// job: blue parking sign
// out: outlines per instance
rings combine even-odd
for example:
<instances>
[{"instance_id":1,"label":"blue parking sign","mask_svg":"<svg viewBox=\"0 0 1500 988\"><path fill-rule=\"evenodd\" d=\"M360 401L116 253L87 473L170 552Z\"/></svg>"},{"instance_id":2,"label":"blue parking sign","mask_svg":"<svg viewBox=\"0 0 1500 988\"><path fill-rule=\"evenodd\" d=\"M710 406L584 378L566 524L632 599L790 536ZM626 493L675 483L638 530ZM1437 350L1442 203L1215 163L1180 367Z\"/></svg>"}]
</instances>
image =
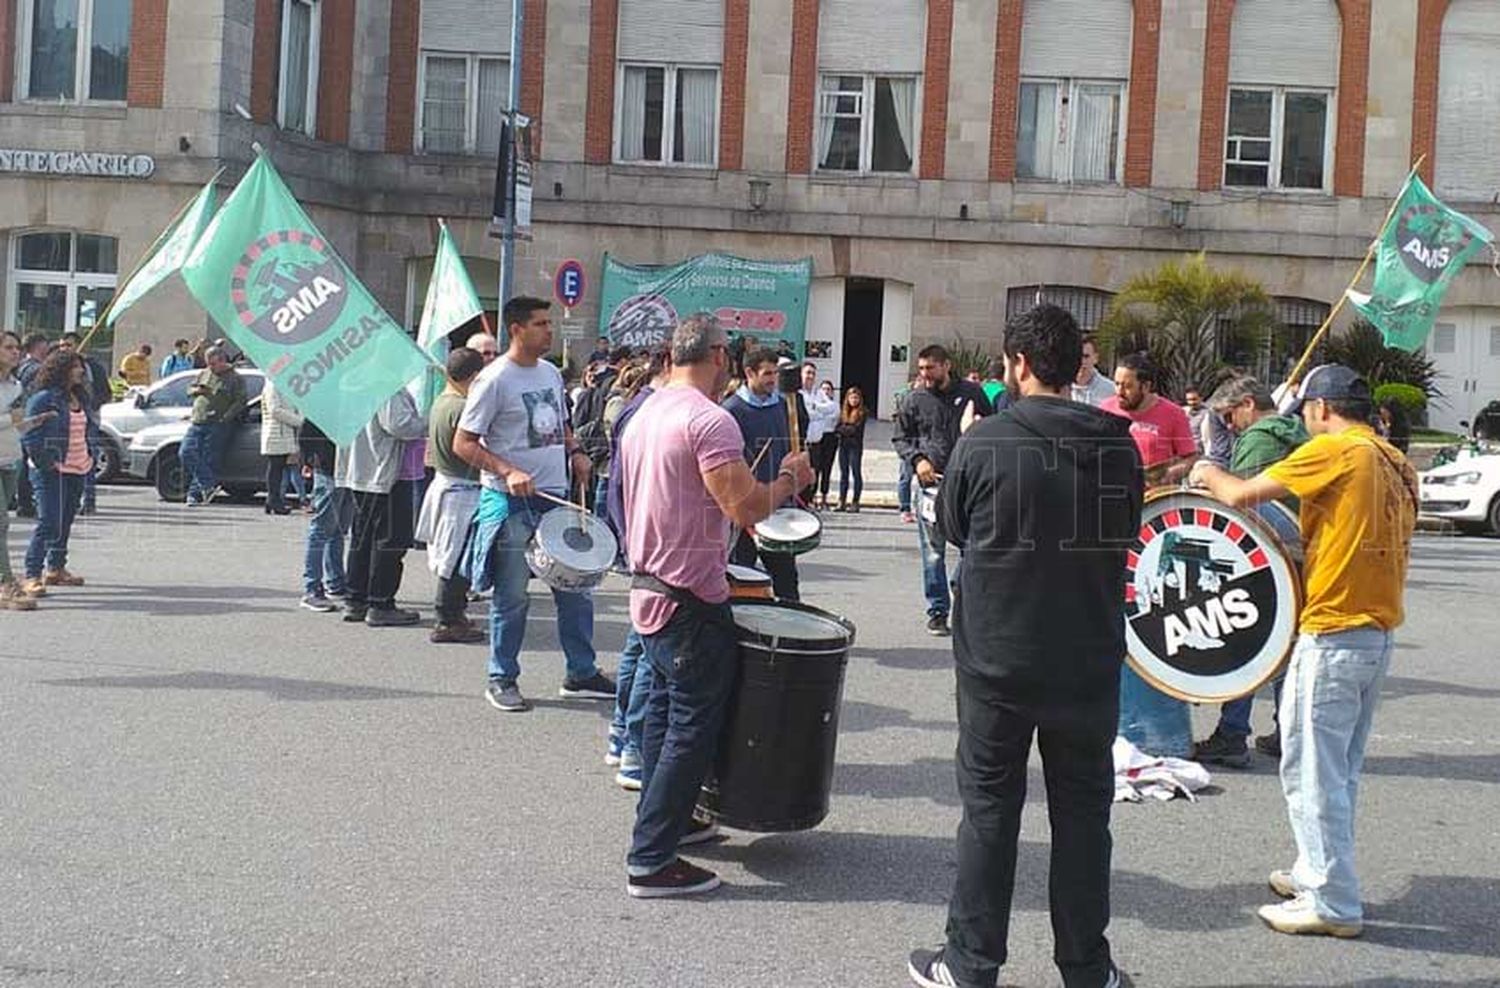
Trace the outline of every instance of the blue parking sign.
<instances>
[{"instance_id":1,"label":"blue parking sign","mask_svg":"<svg viewBox=\"0 0 1500 988\"><path fill-rule=\"evenodd\" d=\"M584 296L586 282L583 264L575 259L569 259L559 264L554 281L554 291L556 299L567 309L576 308Z\"/></svg>"}]
</instances>

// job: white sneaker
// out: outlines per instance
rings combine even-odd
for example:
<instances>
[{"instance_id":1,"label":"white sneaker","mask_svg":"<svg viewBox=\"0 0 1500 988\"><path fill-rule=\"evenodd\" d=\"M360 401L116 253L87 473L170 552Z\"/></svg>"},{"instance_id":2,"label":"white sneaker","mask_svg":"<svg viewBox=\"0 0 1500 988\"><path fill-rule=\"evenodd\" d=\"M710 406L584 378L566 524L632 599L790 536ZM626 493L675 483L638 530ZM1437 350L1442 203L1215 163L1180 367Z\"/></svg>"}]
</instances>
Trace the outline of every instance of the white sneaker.
<instances>
[{"instance_id":1,"label":"white sneaker","mask_svg":"<svg viewBox=\"0 0 1500 988\"><path fill-rule=\"evenodd\" d=\"M1269 927L1278 932L1295 935L1318 935L1349 939L1360 937L1362 930L1362 924L1325 919L1316 913L1311 896L1303 894L1289 901L1260 907L1257 915Z\"/></svg>"}]
</instances>

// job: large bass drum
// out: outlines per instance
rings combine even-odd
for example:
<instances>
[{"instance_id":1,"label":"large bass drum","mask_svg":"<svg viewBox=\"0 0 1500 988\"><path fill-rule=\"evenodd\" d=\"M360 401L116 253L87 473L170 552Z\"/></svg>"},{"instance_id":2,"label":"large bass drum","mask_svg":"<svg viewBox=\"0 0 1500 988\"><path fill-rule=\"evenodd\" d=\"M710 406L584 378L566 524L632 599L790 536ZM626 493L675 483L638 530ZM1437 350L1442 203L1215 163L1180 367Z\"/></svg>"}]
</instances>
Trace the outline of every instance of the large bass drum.
<instances>
[{"instance_id":1,"label":"large bass drum","mask_svg":"<svg viewBox=\"0 0 1500 988\"><path fill-rule=\"evenodd\" d=\"M1252 693L1282 670L1295 642L1303 596L1297 564L1270 526L1253 512L1238 510L1197 492L1163 491L1148 495L1138 536L1127 557L1125 600L1127 659L1138 674L1158 690L1190 702L1218 703Z\"/></svg>"}]
</instances>

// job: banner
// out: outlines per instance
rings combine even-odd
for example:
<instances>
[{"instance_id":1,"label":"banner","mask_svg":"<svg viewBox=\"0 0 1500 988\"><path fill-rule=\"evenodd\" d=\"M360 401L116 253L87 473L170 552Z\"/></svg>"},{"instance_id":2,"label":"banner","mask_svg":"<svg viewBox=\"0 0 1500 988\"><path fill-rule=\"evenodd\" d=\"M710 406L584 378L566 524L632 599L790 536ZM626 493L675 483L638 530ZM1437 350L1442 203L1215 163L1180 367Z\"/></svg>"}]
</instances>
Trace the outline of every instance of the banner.
<instances>
[{"instance_id":1,"label":"banner","mask_svg":"<svg viewBox=\"0 0 1500 988\"><path fill-rule=\"evenodd\" d=\"M176 221L158 239L148 255L114 297L105 319L105 326L112 326L117 318L163 281L181 268L213 216L217 200L216 188L212 180L196 196Z\"/></svg>"},{"instance_id":2,"label":"banner","mask_svg":"<svg viewBox=\"0 0 1500 988\"><path fill-rule=\"evenodd\" d=\"M727 330L770 345L785 339L800 356L805 336L807 311L812 272L811 258L788 262L756 261L712 252L671 266L636 266L624 264L606 254L603 269L599 334L608 337L614 345L649 347L667 341L681 318L703 310L715 314Z\"/></svg>"},{"instance_id":3,"label":"banner","mask_svg":"<svg viewBox=\"0 0 1500 988\"><path fill-rule=\"evenodd\" d=\"M1387 346L1414 352L1423 346L1437 317L1445 291L1473 256L1494 239L1488 230L1469 218L1448 208L1434 197L1419 177L1413 172L1402 191L1392 217L1378 243L1373 289L1369 295L1350 290L1349 301L1366 319L1381 330Z\"/></svg>"},{"instance_id":4,"label":"banner","mask_svg":"<svg viewBox=\"0 0 1500 988\"><path fill-rule=\"evenodd\" d=\"M408 386L424 415L430 410L432 402L445 385L445 375L440 366L445 364L449 353L448 334L483 313L483 309L458 249L446 224L441 222L438 243L417 335L417 344L439 367L431 367Z\"/></svg>"},{"instance_id":5,"label":"banner","mask_svg":"<svg viewBox=\"0 0 1500 988\"><path fill-rule=\"evenodd\" d=\"M339 445L349 444L390 397L423 372L429 361L360 283L305 214L266 157L260 155L214 219L182 269L190 291L235 344L242 349L294 405Z\"/></svg>"}]
</instances>

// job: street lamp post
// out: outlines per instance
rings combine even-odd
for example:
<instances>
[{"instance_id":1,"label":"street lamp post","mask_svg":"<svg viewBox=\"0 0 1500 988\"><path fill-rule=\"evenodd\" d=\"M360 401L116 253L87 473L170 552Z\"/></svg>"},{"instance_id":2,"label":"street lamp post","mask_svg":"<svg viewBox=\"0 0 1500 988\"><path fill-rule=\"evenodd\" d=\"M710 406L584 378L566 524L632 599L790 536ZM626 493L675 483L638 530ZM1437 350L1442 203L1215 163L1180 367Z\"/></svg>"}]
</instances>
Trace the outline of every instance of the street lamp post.
<instances>
[{"instance_id":1,"label":"street lamp post","mask_svg":"<svg viewBox=\"0 0 1500 988\"><path fill-rule=\"evenodd\" d=\"M502 137L502 142L508 142L503 158L505 163L504 198L505 209L501 249L498 306L500 310L497 330L502 346L507 345L507 328L504 324L503 311L506 301L512 296L514 289L516 230L517 121L519 114L519 97L522 84L522 61L525 0L512 0L510 55L510 74Z\"/></svg>"}]
</instances>

